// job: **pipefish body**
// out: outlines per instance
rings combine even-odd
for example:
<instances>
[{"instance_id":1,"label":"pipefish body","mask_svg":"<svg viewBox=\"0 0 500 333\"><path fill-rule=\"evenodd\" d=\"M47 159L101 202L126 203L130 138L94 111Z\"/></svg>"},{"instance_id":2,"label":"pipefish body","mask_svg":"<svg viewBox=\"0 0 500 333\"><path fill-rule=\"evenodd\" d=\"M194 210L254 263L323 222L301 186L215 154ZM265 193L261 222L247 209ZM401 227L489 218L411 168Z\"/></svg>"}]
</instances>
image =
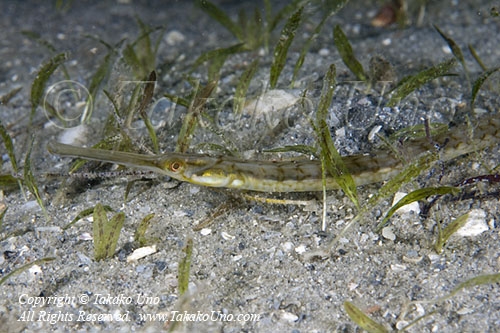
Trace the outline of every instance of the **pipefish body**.
<instances>
[{"instance_id":1,"label":"pipefish body","mask_svg":"<svg viewBox=\"0 0 500 333\"><path fill-rule=\"evenodd\" d=\"M211 156L200 154L167 153L159 155L149 155L78 147L50 141L48 148L50 153L60 155L113 163L150 171L166 175L178 180L209 187L218 187L265 192L290 192L323 191L321 162L317 160L271 161L244 160L221 156ZM459 127L433 138L432 141L437 142L442 146L440 160L444 161L491 146L500 141L500 119L492 117L481 120L473 130L473 135L469 135L467 126ZM347 156L343 159L357 186L384 181L399 173L404 167L402 160L388 151L380 150L373 154ZM411 142L403 153L404 156L417 156L425 152L436 148L429 138L423 138ZM326 175L326 189L339 189L338 185L332 176Z\"/></svg>"}]
</instances>

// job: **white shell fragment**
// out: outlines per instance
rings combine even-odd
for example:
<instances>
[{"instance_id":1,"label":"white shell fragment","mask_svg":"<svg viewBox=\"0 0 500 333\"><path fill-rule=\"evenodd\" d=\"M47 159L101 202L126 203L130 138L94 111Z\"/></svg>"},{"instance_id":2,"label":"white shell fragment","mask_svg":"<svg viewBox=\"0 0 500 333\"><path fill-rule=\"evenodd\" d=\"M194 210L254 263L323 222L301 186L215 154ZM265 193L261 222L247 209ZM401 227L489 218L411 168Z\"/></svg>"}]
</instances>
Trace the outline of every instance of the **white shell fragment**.
<instances>
[{"instance_id":1,"label":"white shell fragment","mask_svg":"<svg viewBox=\"0 0 500 333\"><path fill-rule=\"evenodd\" d=\"M156 245L152 245L154 246L149 246L136 249L134 252L127 257L127 262L132 262L157 252Z\"/></svg>"},{"instance_id":2,"label":"white shell fragment","mask_svg":"<svg viewBox=\"0 0 500 333\"><path fill-rule=\"evenodd\" d=\"M391 264L390 266L392 271L397 272L401 272L406 270L407 268L407 266L402 264Z\"/></svg>"},{"instance_id":3,"label":"white shell fragment","mask_svg":"<svg viewBox=\"0 0 500 333\"><path fill-rule=\"evenodd\" d=\"M210 234L211 234L212 230L213 229L208 228L204 228L200 230L200 234L204 236L206 236Z\"/></svg>"},{"instance_id":4,"label":"white shell fragment","mask_svg":"<svg viewBox=\"0 0 500 333\"><path fill-rule=\"evenodd\" d=\"M488 224L486 220L486 214L484 210L480 209L474 209L469 212L469 216L466 223L455 233L456 236L467 237L471 237L476 236L488 230L489 230Z\"/></svg>"},{"instance_id":5,"label":"white shell fragment","mask_svg":"<svg viewBox=\"0 0 500 333\"><path fill-rule=\"evenodd\" d=\"M270 90L251 101L245 106L243 112L246 114L253 114L257 115L266 114L275 111L281 110L293 105L298 101L299 97L296 96L284 90L275 89L277 90Z\"/></svg>"},{"instance_id":6,"label":"white shell fragment","mask_svg":"<svg viewBox=\"0 0 500 333\"><path fill-rule=\"evenodd\" d=\"M225 232L221 232L221 235L224 240L231 240L235 239L235 236L233 235L228 234L230 233Z\"/></svg>"},{"instance_id":7,"label":"white shell fragment","mask_svg":"<svg viewBox=\"0 0 500 333\"><path fill-rule=\"evenodd\" d=\"M79 235L77 239L83 241L88 241L93 240L92 234L91 236L90 233L86 232L85 232L80 235Z\"/></svg>"},{"instance_id":8,"label":"white shell fragment","mask_svg":"<svg viewBox=\"0 0 500 333\"><path fill-rule=\"evenodd\" d=\"M380 125L375 125L370 131L368 135L368 139L371 143L372 142L375 140L376 136L377 133L381 130L382 126Z\"/></svg>"},{"instance_id":9,"label":"white shell fragment","mask_svg":"<svg viewBox=\"0 0 500 333\"><path fill-rule=\"evenodd\" d=\"M63 230L59 227L57 226L48 226L46 227L35 227L35 231L38 232L46 232L59 233Z\"/></svg>"},{"instance_id":10,"label":"white shell fragment","mask_svg":"<svg viewBox=\"0 0 500 333\"><path fill-rule=\"evenodd\" d=\"M397 210L396 213L400 215L410 214L412 211L415 215L420 213L420 207L417 201L402 207ZM397 192L394 196L393 202L392 205L394 205L401 199L405 196L407 195L407 193L401 192Z\"/></svg>"},{"instance_id":11,"label":"white shell fragment","mask_svg":"<svg viewBox=\"0 0 500 333\"><path fill-rule=\"evenodd\" d=\"M34 265L28 269L29 273L33 276L36 276L42 273L42 270L40 266L38 265Z\"/></svg>"},{"instance_id":12,"label":"white shell fragment","mask_svg":"<svg viewBox=\"0 0 500 333\"><path fill-rule=\"evenodd\" d=\"M465 315L469 314L474 313L474 309L465 307L463 308L462 308L458 310L457 309L457 314L461 315Z\"/></svg>"},{"instance_id":13,"label":"white shell fragment","mask_svg":"<svg viewBox=\"0 0 500 333\"><path fill-rule=\"evenodd\" d=\"M78 125L80 126L76 126L69 128L65 129L60 135L58 140L62 143L72 145L81 145L85 143L88 132L88 129L86 125Z\"/></svg>"},{"instance_id":14,"label":"white shell fragment","mask_svg":"<svg viewBox=\"0 0 500 333\"><path fill-rule=\"evenodd\" d=\"M397 331L398 330L400 330L409 325L409 322L407 321L401 320L403 321L398 321L396 324Z\"/></svg>"}]
</instances>

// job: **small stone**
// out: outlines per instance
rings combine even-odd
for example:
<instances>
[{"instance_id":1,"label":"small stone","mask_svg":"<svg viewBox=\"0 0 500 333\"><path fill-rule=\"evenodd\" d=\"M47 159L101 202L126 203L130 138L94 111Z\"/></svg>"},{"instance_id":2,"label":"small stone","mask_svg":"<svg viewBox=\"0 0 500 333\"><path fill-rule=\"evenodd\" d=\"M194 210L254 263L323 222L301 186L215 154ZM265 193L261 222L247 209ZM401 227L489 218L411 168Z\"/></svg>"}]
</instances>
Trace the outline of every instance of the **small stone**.
<instances>
[{"instance_id":1,"label":"small stone","mask_svg":"<svg viewBox=\"0 0 500 333\"><path fill-rule=\"evenodd\" d=\"M387 239L393 241L396 239L396 236L393 231L393 227L389 226L390 227L384 227L382 230L382 236Z\"/></svg>"},{"instance_id":2,"label":"small stone","mask_svg":"<svg viewBox=\"0 0 500 333\"><path fill-rule=\"evenodd\" d=\"M451 48L447 46L444 46L440 49L442 49L443 53L447 54L451 54L452 52Z\"/></svg>"},{"instance_id":3,"label":"small stone","mask_svg":"<svg viewBox=\"0 0 500 333\"><path fill-rule=\"evenodd\" d=\"M290 252L293 248L293 243L291 242L286 242L282 244L281 247L285 252Z\"/></svg>"},{"instance_id":4,"label":"small stone","mask_svg":"<svg viewBox=\"0 0 500 333\"><path fill-rule=\"evenodd\" d=\"M173 31L168 32L165 38L166 38L166 43L171 46L177 45L185 40L185 36L180 32L176 30L171 30Z\"/></svg>"},{"instance_id":5,"label":"small stone","mask_svg":"<svg viewBox=\"0 0 500 333\"><path fill-rule=\"evenodd\" d=\"M327 48L324 48L320 49L318 53L320 56L324 56L325 57L329 55L330 53L330 52Z\"/></svg>"},{"instance_id":6,"label":"small stone","mask_svg":"<svg viewBox=\"0 0 500 333\"><path fill-rule=\"evenodd\" d=\"M302 254L306 252L306 246L302 244L300 245L299 246L295 248L295 252L299 254Z\"/></svg>"},{"instance_id":7,"label":"small stone","mask_svg":"<svg viewBox=\"0 0 500 333\"><path fill-rule=\"evenodd\" d=\"M283 311L281 314L281 318L286 321L290 322L294 322L298 320L298 316L292 313Z\"/></svg>"}]
</instances>

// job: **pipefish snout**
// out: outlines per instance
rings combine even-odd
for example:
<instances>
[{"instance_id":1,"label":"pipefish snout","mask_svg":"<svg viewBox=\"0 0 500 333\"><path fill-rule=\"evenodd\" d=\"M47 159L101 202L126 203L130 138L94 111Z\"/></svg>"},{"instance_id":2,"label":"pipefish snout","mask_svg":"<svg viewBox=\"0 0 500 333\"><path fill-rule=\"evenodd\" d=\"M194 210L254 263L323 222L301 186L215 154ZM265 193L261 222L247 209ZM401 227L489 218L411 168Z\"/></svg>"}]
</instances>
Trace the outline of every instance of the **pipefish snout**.
<instances>
[{"instance_id":1,"label":"pipefish snout","mask_svg":"<svg viewBox=\"0 0 500 333\"><path fill-rule=\"evenodd\" d=\"M133 153L77 147L51 141L48 146L49 153L60 155L113 163L151 171L169 176L178 180L209 187L217 187L266 192L292 192L319 191L323 190L321 162L316 160L269 161L243 160L222 156L211 156L199 154L168 153L159 155L145 155ZM432 139L442 145L440 159L444 161L491 146L500 141L500 119L492 117L482 120L472 130L472 136L467 126L457 127ZM386 180L397 174L404 166L404 162L389 151L381 150L369 155L358 155L342 157L357 186ZM406 146L403 155L415 157L427 151L436 149L428 137L411 142ZM326 175L326 189L339 189L338 185L332 176Z\"/></svg>"}]
</instances>

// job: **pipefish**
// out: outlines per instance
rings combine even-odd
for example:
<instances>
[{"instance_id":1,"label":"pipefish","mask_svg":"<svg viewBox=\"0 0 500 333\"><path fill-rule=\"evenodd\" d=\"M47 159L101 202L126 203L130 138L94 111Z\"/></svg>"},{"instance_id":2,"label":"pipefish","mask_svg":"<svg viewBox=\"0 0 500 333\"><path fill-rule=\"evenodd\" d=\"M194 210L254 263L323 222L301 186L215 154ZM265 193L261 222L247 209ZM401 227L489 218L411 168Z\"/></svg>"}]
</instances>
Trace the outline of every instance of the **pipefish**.
<instances>
[{"instance_id":1,"label":"pipefish","mask_svg":"<svg viewBox=\"0 0 500 333\"><path fill-rule=\"evenodd\" d=\"M200 154L168 153L157 155L145 155L134 153L77 147L50 141L47 147L50 153L65 156L69 156L98 161L114 163L167 175L175 179L203 186L267 192L292 192L323 191L321 162L317 160L269 161L244 160L223 156L212 156ZM434 142L441 144L440 160L444 161L491 146L500 141L500 119L492 117L481 120L474 128L470 136L468 126L457 127L434 138L422 138L411 142L405 149L402 155L415 157L427 151L436 149ZM405 163L389 151L381 150L372 154L347 156L343 159L357 186L384 181L394 176L402 170ZM326 174L326 189L339 189L338 185L333 177Z\"/></svg>"}]
</instances>

